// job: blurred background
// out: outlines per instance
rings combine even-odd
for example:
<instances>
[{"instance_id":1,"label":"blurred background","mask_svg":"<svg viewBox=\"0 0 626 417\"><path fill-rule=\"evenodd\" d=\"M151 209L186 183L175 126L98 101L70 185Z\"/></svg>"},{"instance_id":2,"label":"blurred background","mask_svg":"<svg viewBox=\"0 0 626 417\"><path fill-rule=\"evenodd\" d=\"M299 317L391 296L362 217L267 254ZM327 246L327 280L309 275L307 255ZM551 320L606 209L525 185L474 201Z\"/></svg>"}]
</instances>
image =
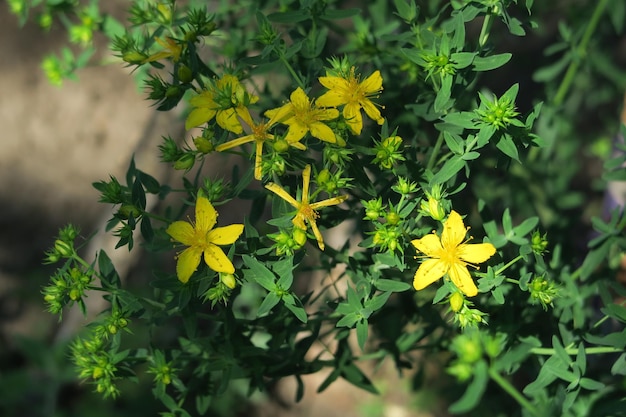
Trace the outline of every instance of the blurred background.
<instances>
[{"instance_id":1,"label":"blurred background","mask_svg":"<svg viewBox=\"0 0 626 417\"><path fill-rule=\"evenodd\" d=\"M68 356L67 343L87 321L75 311L66 311L62 327L45 309L40 292L54 270L42 265L43 252L51 246L59 228L69 223L80 226L83 237L100 230L92 246L105 248L122 275L134 267L125 250L113 251L115 241L103 233L111 208L98 203L99 195L90 183L114 176L123 176L133 155L140 169L166 182L164 165L158 163L157 147L163 134L180 139L184 134L179 112L157 113L144 98L129 72L119 63L92 66L80 71L78 82L67 81L59 88L49 84L40 66L43 57L65 43L65 33L55 29L46 34L33 22L21 27L3 2L0 6L0 128L0 417L77 416L155 416L160 411L147 386L140 384L122 388L123 396L115 401L104 401L87 386L78 381ZM226 398L215 404L215 415L362 417L376 416L405 417L445 416L445 406L427 391L416 394L412 392L410 378L400 379L391 365L373 371L373 378L383 395L378 398L339 380L320 396L314 392L326 375L313 375L307 381L307 394L301 403L293 405L293 387L288 383L279 386L267 397L253 397L250 403L243 401L246 386L233 388ZM602 193L594 187L594 179L617 131L626 76L626 39L604 34L610 63L603 82L590 88L584 81L594 82L596 77L582 78L579 87L593 92L577 103L567 102L573 115L576 110L579 139L590 138L589 142L580 144L577 160L580 164L574 185L588 202L600 202ZM544 47L558 37L557 23L572 2L562 1L543 12L539 31L532 36L507 40L515 58L501 78L490 79L492 90L500 92L515 82L521 82L520 105L522 112L527 110L541 85L532 80L532 73L549 58L541 58ZM438 363L432 363L433 393L446 384ZM96 38L101 50L93 62L114 62L107 54L105 40ZM115 0L105 3L111 13L119 15L128 2ZM84 254L89 260L89 245Z\"/></svg>"}]
</instances>

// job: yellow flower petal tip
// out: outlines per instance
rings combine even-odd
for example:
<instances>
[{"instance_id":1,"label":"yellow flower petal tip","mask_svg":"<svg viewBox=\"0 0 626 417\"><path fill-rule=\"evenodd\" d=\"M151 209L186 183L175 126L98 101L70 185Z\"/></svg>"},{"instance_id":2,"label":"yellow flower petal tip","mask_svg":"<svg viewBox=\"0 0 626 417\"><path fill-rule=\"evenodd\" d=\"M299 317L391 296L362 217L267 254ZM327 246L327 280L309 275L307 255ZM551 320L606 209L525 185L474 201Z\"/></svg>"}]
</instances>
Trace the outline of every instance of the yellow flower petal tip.
<instances>
[{"instance_id":1,"label":"yellow flower petal tip","mask_svg":"<svg viewBox=\"0 0 626 417\"><path fill-rule=\"evenodd\" d=\"M496 248L490 243L469 244L465 239L467 230L460 215L453 210L444 224L443 231L440 237L433 233L412 241L413 246L428 258L422 262L415 274L413 284L415 290L421 290L441 278L446 274L459 290L469 297L475 296L479 293L468 269L468 265L477 268L477 265L486 261L495 254Z\"/></svg>"},{"instance_id":2,"label":"yellow flower petal tip","mask_svg":"<svg viewBox=\"0 0 626 417\"><path fill-rule=\"evenodd\" d=\"M236 271L232 262L218 245L226 245L234 243L243 232L244 224L235 224L223 227L214 227L217 220L218 213L206 197L199 196L196 203L195 218L195 224L187 221L175 221L165 231L173 240L189 247L177 255L177 277L182 283L186 283L197 269L203 256L208 267L217 272L232 274Z\"/></svg>"}]
</instances>

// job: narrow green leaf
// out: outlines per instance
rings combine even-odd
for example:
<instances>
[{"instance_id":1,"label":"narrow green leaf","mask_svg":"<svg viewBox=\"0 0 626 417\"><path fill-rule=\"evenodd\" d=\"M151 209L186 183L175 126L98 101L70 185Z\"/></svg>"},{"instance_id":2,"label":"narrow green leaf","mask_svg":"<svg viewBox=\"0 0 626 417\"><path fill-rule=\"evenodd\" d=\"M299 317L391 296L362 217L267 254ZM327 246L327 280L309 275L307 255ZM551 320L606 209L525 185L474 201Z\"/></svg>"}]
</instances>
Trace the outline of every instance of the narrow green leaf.
<instances>
[{"instance_id":1,"label":"narrow green leaf","mask_svg":"<svg viewBox=\"0 0 626 417\"><path fill-rule=\"evenodd\" d=\"M375 286L379 291L398 292L402 292L407 290L411 288L411 286L409 283L387 279L379 279L375 282Z\"/></svg>"},{"instance_id":2,"label":"narrow green leaf","mask_svg":"<svg viewBox=\"0 0 626 417\"><path fill-rule=\"evenodd\" d=\"M478 56L474 57L473 62L473 67L474 71L479 72L484 71L488 71L499 68L507 63L511 59L512 55L511 53L504 53L502 54L494 55L486 57L482 57Z\"/></svg>"},{"instance_id":3,"label":"narrow green leaf","mask_svg":"<svg viewBox=\"0 0 626 417\"><path fill-rule=\"evenodd\" d=\"M259 307L257 313L257 317L263 316L269 313L278 303L281 299L273 292L269 292Z\"/></svg>"},{"instance_id":4,"label":"narrow green leaf","mask_svg":"<svg viewBox=\"0 0 626 417\"><path fill-rule=\"evenodd\" d=\"M464 168L466 163L459 155L455 155L448 159L439 171L432 178L431 182L435 184L440 184L444 183L457 174L460 170Z\"/></svg>"},{"instance_id":5,"label":"narrow green leaf","mask_svg":"<svg viewBox=\"0 0 626 417\"><path fill-rule=\"evenodd\" d=\"M358 344L362 351L363 350L364 350L366 342L367 342L368 334L368 323L366 319L363 318L356 323L356 328L357 338Z\"/></svg>"}]
</instances>

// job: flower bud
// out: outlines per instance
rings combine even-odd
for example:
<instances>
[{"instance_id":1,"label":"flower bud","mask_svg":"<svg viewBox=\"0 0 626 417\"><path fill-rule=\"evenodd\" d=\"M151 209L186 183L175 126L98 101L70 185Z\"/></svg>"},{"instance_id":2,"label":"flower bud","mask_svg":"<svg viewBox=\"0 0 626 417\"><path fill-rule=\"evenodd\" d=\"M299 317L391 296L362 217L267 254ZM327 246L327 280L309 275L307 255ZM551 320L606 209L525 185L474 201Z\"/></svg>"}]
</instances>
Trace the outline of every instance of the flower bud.
<instances>
[{"instance_id":1,"label":"flower bud","mask_svg":"<svg viewBox=\"0 0 626 417\"><path fill-rule=\"evenodd\" d=\"M213 151L214 149L214 145L212 140L202 136L197 137L193 138L194 145L195 145L197 150L202 153L207 154Z\"/></svg>"},{"instance_id":2,"label":"flower bud","mask_svg":"<svg viewBox=\"0 0 626 417\"><path fill-rule=\"evenodd\" d=\"M459 292L453 292L449 298L449 301L450 307L453 312L457 312L461 310L461 309L464 305L464 300L465 302L463 295Z\"/></svg>"},{"instance_id":3,"label":"flower bud","mask_svg":"<svg viewBox=\"0 0 626 417\"><path fill-rule=\"evenodd\" d=\"M174 164L174 169L179 170L188 170L192 168L195 162L195 157L194 155L190 153L186 153L177 160Z\"/></svg>"},{"instance_id":4,"label":"flower bud","mask_svg":"<svg viewBox=\"0 0 626 417\"><path fill-rule=\"evenodd\" d=\"M54 250L63 257L70 257L73 253L74 252L72 244L61 240L56 240L54 244Z\"/></svg>"},{"instance_id":5,"label":"flower bud","mask_svg":"<svg viewBox=\"0 0 626 417\"><path fill-rule=\"evenodd\" d=\"M190 83L193 79L193 73L191 69L185 65L181 64L178 69L177 72L178 78L181 82L186 83Z\"/></svg>"},{"instance_id":6,"label":"flower bud","mask_svg":"<svg viewBox=\"0 0 626 417\"><path fill-rule=\"evenodd\" d=\"M279 153L283 153L287 151L289 148L289 144L286 140L282 139L278 139L273 142L272 146L275 151Z\"/></svg>"},{"instance_id":7,"label":"flower bud","mask_svg":"<svg viewBox=\"0 0 626 417\"><path fill-rule=\"evenodd\" d=\"M234 274L220 273L220 281L227 287L232 290L236 287L236 280Z\"/></svg>"},{"instance_id":8,"label":"flower bud","mask_svg":"<svg viewBox=\"0 0 626 417\"><path fill-rule=\"evenodd\" d=\"M292 234L294 242L299 247L303 247L307 240L307 236L305 231L297 227L294 227Z\"/></svg>"},{"instance_id":9,"label":"flower bud","mask_svg":"<svg viewBox=\"0 0 626 417\"><path fill-rule=\"evenodd\" d=\"M390 211L385 217L388 224L389 223L391 225L397 225L401 219L398 213L394 211Z\"/></svg>"},{"instance_id":10,"label":"flower bud","mask_svg":"<svg viewBox=\"0 0 626 417\"><path fill-rule=\"evenodd\" d=\"M148 57L148 56L140 52L136 51L128 51L122 54L122 60L130 64L138 65L143 63Z\"/></svg>"}]
</instances>

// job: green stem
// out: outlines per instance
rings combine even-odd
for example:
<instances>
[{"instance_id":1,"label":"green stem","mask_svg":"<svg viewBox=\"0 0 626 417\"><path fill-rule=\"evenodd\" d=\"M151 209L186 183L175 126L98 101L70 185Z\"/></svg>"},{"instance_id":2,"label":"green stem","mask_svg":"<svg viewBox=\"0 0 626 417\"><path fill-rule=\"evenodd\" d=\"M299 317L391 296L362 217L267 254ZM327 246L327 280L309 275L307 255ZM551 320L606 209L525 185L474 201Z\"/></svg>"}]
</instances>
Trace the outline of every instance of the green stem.
<instances>
[{"instance_id":1,"label":"green stem","mask_svg":"<svg viewBox=\"0 0 626 417\"><path fill-rule=\"evenodd\" d=\"M440 150L444 140L443 135L443 133L440 133L437 139L437 141L434 147L427 164L427 170L432 170L433 166L434 167L437 156Z\"/></svg>"},{"instance_id":2,"label":"green stem","mask_svg":"<svg viewBox=\"0 0 626 417\"><path fill-rule=\"evenodd\" d=\"M576 74L580 65L580 59L586 52L588 45L595 30L599 22L601 16L608 3L608 0L599 0L597 3L593 13L581 40L577 47L574 50L574 56L570 64L558 89L553 102L556 106L560 106L563 102L574 80Z\"/></svg>"},{"instance_id":3,"label":"green stem","mask_svg":"<svg viewBox=\"0 0 626 417\"><path fill-rule=\"evenodd\" d=\"M507 380L503 377L496 371L490 367L488 372L491 379L495 382L533 416L539 417L538 411L533 404L532 404Z\"/></svg>"},{"instance_id":4,"label":"green stem","mask_svg":"<svg viewBox=\"0 0 626 417\"><path fill-rule=\"evenodd\" d=\"M610 353L623 352L623 349L613 347L605 346L595 347L585 348L584 351L585 353L590 355L595 354L603 354ZM533 354L538 355L545 355L549 356L554 354L555 350L552 348L533 348L529 351ZM572 347L564 347L566 353L573 356L578 354L578 348Z\"/></svg>"},{"instance_id":5,"label":"green stem","mask_svg":"<svg viewBox=\"0 0 626 417\"><path fill-rule=\"evenodd\" d=\"M290 64L286 59L282 51L278 53L280 61L283 63L294 79L298 85L303 91L306 88L303 81Z\"/></svg>"},{"instance_id":6,"label":"green stem","mask_svg":"<svg viewBox=\"0 0 626 417\"><path fill-rule=\"evenodd\" d=\"M493 22L493 17L491 14L487 14L484 19L483 23L479 37L479 47L482 49L488 40L490 35L490 30L492 26Z\"/></svg>"},{"instance_id":7,"label":"green stem","mask_svg":"<svg viewBox=\"0 0 626 417\"><path fill-rule=\"evenodd\" d=\"M519 255L517 257L512 260L495 272L496 277L498 275L499 275L507 269L518 261L522 259L522 257L523 256Z\"/></svg>"}]
</instances>

